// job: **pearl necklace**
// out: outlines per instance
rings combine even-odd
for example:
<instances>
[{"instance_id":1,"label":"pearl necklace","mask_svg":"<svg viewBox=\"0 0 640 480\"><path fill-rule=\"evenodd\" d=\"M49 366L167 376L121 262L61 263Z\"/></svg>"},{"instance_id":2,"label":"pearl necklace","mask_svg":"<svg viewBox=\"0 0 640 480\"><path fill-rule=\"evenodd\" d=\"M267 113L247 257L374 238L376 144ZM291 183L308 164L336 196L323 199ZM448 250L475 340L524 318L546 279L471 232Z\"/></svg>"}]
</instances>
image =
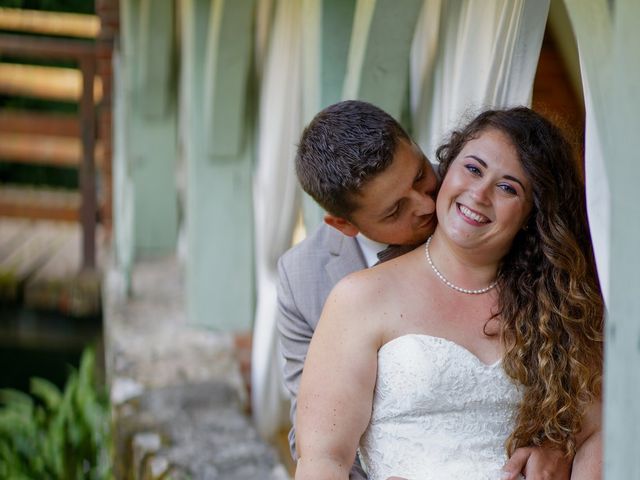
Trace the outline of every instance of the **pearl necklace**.
<instances>
[{"instance_id":1,"label":"pearl necklace","mask_svg":"<svg viewBox=\"0 0 640 480\"><path fill-rule=\"evenodd\" d=\"M425 252L427 260L432 269L438 278L445 284L452 289L462 293L476 295L485 293L489 291L495 287L497 283L495 281L486 287L481 289L466 289L458 286L452 283L447 279L444 276L436 267L432 261L429 251L429 246L432 240L432 236L428 238L428 239L425 245Z\"/></svg>"}]
</instances>

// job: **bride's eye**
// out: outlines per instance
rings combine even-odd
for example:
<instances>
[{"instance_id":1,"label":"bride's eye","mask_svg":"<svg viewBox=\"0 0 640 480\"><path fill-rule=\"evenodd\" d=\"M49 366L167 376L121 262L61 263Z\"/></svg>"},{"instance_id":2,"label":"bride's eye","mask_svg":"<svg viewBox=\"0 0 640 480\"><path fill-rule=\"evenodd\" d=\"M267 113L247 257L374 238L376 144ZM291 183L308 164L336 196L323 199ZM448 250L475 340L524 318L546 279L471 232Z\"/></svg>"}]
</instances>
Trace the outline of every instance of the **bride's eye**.
<instances>
[{"instance_id":1,"label":"bride's eye","mask_svg":"<svg viewBox=\"0 0 640 480\"><path fill-rule=\"evenodd\" d=\"M468 171L474 175L480 176L482 172L481 171L479 168L472 164L466 164L465 167Z\"/></svg>"},{"instance_id":2,"label":"bride's eye","mask_svg":"<svg viewBox=\"0 0 640 480\"><path fill-rule=\"evenodd\" d=\"M517 195L517 192L515 188L508 184L503 183L498 185L499 188L506 193L513 196Z\"/></svg>"}]
</instances>

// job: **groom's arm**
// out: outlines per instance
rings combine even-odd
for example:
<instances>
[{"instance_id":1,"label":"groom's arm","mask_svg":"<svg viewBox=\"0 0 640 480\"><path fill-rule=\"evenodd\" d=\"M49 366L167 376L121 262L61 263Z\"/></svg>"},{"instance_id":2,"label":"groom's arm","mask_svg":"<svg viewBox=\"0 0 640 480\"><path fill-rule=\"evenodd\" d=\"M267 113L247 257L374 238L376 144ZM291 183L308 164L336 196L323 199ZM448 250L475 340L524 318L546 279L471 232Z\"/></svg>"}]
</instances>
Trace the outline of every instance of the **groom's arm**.
<instances>
[{"instance_id":1,"label":"groom's arm","mask_svg":"<svg viewBox=\"0 0 640 480\"><path fill-rule=\"evenodd\" d=\"M293 286L288 271L285 257L281 257L278 261L278 286L277 295L278 311L277 326L280 340L281 352L284 358L283 375L285 386L290 395L291 401L290 419L293 426L289 435L290 448L293 459L297 459L295 448L295 418L299 385L304 363L313 333L313 329L296 304L293 290L300 285Z\"/></svg>"},{"instance_id":2,"label":"groom's arm","mask_svg":"<svg viewBox=\"0 0 640 480\"><path fill-rule=\"evenodd\" d=\"M293 459L297 460L297 454L295 448L295 420L297 405L297 398L301 376L309 345L314 332L310 322L296 305L295 298L302 293L295 290L301 287L293 282L288 272L285 258L281 257L278 262L278 289L277 293L278 311L277 326L280 339L281 352L284 358L283 373L284 382L291 399L290 417L292 426L289 436L290 451ZM357 458L349 475L350 480L366 480L367 478ZM302 292L311 294L315 292Z\"/></svg>"}]
</instances>

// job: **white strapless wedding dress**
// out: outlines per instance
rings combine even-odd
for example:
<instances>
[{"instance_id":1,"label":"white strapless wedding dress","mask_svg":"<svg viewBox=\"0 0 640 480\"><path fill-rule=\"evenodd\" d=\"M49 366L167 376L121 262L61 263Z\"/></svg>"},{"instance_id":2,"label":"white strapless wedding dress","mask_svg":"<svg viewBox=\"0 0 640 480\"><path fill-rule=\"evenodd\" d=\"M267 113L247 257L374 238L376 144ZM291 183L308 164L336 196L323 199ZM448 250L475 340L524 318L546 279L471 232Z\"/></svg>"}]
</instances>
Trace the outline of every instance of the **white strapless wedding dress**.
<instances>
[{"instance_id":1,"label":"white strapless wedding dress","mask_svg":"<svg viewBox=\"0 0 640 480\"><path fill-rule=\"evenodd\" d=\"M518 389L505 374L499 361L492 365L486 365L464 347L445 339L426 335L411 334L399 337L382 346L378 354L378 370L370 424L361 440L359 451L370 480L385 480L390 476L398 476L413 480L499 480L502 466L506 460L505 442L513 427L513 420L521 395Z\"/></svg>"}]
</instances>

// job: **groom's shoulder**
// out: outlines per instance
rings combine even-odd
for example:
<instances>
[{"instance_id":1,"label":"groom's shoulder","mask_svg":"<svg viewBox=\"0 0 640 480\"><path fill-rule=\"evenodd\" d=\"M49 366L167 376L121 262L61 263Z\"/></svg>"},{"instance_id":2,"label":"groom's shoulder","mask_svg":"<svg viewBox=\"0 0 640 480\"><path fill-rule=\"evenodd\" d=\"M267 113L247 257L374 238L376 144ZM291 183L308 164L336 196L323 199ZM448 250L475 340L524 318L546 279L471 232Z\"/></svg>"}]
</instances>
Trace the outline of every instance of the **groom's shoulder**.
<instances>
[{"instance_id":1,"label":"groom's shoulder","mask_svg":"<svg viewBox=\"0 0 640 480\"><path fill-rule=\"evenodd\" d=\"M318 226L312 233L303 240L285 252L280 258L279 262L282 266L287 267L320 260L328 256L331 244L335 242L335 237L343 235L341 233L329 226L323 223Z\"/></svg>"}]
</instances>

